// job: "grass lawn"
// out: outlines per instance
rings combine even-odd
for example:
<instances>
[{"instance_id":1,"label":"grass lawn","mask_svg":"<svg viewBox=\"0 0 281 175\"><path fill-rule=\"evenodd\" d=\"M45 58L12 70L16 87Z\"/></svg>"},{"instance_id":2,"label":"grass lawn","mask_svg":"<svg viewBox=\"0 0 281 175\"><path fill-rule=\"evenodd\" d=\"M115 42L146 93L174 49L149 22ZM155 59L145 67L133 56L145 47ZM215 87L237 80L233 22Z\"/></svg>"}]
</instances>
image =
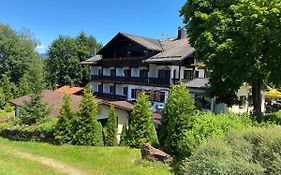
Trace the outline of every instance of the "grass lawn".
<instances>
[{"instance_id":1,"label":"grass lawn","mask_svg":"<svg viewBox=\"0 0 281 175\"><path fill-rule=\"evenodd\" d=\"M60 171L34 161L29 161L21 157L18 157L13 154L10 154L9 151L14 151L26 153L31 153L34 155L42 156L53 159L78 169L88 174L115 175L127 175L125 174L144 175L167 175L172 174L168 167L159 163L152 163L137 161L139 163L134 163L134 161L140 158L140 151L136 149L132 149L124 147L95 147L73 146L57 146L44 143L26 142L20 142L4 139L0 137L0 145L1 149L0 158L0 172L6 172L6 174L27 174L31 175L40 173L41 174L60 174Z\"/></svg>"}]
</instances>

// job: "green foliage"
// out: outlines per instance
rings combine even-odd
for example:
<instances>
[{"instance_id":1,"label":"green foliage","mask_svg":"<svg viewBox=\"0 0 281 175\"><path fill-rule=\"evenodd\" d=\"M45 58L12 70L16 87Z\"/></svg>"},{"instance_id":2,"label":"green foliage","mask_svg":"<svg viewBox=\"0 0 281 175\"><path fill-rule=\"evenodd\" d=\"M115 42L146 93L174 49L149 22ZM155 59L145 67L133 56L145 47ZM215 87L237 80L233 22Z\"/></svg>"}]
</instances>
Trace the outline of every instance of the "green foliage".
<instances>
[{"instance_id":1,"label":"green foliage","mask_svg":"<svg viewBox=\"0 0 281 175\"><path fill-rule=\"evenodd\" d=\"M102 124L101 123L97 121L95 124L96 125L95 127L96 129L94 133L94 142L95 144L93 145L98 146L104 146L103 130Z\"/></svg>"},{"instance_id":2,"label":"green foliage","mask_svg":"<svg viewBox=\"0 0 281 175\"><path fill-rule=\"evenodd\" d=\"M106 141L106 146L113 146L117 145L117 117L116 112L113 106L110 106L109 112L109 116L107 124L107 128Z\"/></svg>"},{"instance_id":3,"label":"green foliage","mask_svg":"<svg viewBox=\"0 0 281 175\"><path fill-rule=\"evenodd\" d=\"M224 137L211 139L200 145L191 157L183 161L181 168L181 174L244 174L280 174L281 142L281 129L277 127L273 128L250 128L229 133Z\"/></svg>"},{"instance_id":4,"label":"green foliage","mask_svg":"<svg viewBox=\"0 0 281 175\"><path fill-rule=\"evenodd\" d=\"M1 86L2 90L2 97L5 105L9 100L13 99L13 97L11 85L9 77L5 74L3 75L2 76Z\"/></svg>"},{"instance_id":5,"label":"green foliage","mask_svg":"<svg viewBox=\"0 0 281 175\"><path fill-rule=\"evenodd\" d=\"M44 120L50 113L50 108L47 104L42 101L42 93L44 89L45 85L44 84L44 80L43 73L42 64L39 59L34 59L31 64L28 71L28 77L30 85L30 92L31 92L30 96L31 98L29 102L27 102L21 106L21 116L22 122L29 125Z\"/></svg>"},{"instance_id":6,"label":"green foliage","mask_svg":"<svg viewBox=\"0 0 281 175\"><path fill-rule=\"evenodd\" d=\"M125 123L122 128L122 132L121 132L119 145L122 146L128 145L128 131L127 126Z\"/></svg>"},{"instance_id":7,"label":"green foliage","mask_svg":"<svg viewBox=\"0 0 281 175\"><path fill-rule=\"evenodd\" d=\"M10 103L6 103L5 108L4 106L4 111L8 113L13 111L14 109L13 105L12 107Z\"/></svg>"},{"instance_id":8,"label":"green foliage","mask_svg":"<svg viewBox=\"0 0 281 175\"><path fill-rule=\"evenodd\" d=\"M96 120L96 116L98 112L98 107L97 103L95 99L89 90L85 90L81 103L80 102L79 110L76 115L75 119L73 123L73 128L74 136L72 142L72 144L79 145L89 145L98 146L100 143L100 138L95 138L100 135L102 136L102 130L99 131L99 125ZM99 133L96 132L101 132Z\"/></svg>"},{"instance_id":9,"label":"green foliage","mask_svg":"<svg viewBox=\"0 0 281 175\"><path fill-rule=\"evenodd\" d=\"M137 99L135 105L134 103L134 108L131 114L131 121L129 125L128 145L131 147L138 148L142 146L142 144L146 143L150 143L157 146L158 142L158 140L153 122L152 118L152 114L150 108L149 97L142 92L140 96Z\"/></svg>"},{"instance_id":10,"label":"green foliage","mask_svg":"<svg viewBox=\"0 0 281 175\"><path fill-rule=\"evenodd\" d=\"M32 35L27 31L17 32L12 29L9 25L0 24L0 48L1 52L0 61L0 76L7 72L7 76L10 77L11 82L17 84L22 76L31 64L32 60L39 57L38 53L35 51L36 45L36 43L32 37Z\"/></svg>"},{"instance_id":11,"label":"green foliage","mask_svg":"<svg viewBox=\"0 0 281 175\"><path fill-rule=\"evenodd\" d=\"M254 109L257 113L261 113L261 91L266 82L277 86L281 86L281 80L279 66L281 63L281 56L279 52L281 48L281 32L280 28L281 2L278 0L236 0L228 1L220 0L216 1L208 0L203 1L199 0L188 0L182 8L181 13L184 19L190 40L191 45L196 49L196 59L205 63L209 69L213 71L210 81L211 87L209 92L211 96L216 96L217 102L222 102L231 105L238 102L237 92L241 85L245 82L252 86L252 93Z\"/></svg>"},{"instance_id":12,"label":"green foliage","mask_svg":"<svg viewBox=\"0 0 281 175\"><path fill-rule=\"evenodd\" d=\"M174 86L170 89L167 101L164 108L163 113L161 120L160 135L160 142L166 151L174 155L178 155L178 150L180 145L178 145L179 141L183 139L185 133L189 128L190 123L192 119L192 116L196 114L196 110L191 97L187 88L183 84L179 84Z\"/></svg>"},{"instance_id":13,"label":"green foliage","mask_svg":"<svg viewBox=\"0 0 281 175\"><path fill-rule=\"evenodd\" d=\"M29 80L28 75L29 74L25 73L20 80L18 90L18 96L24 96L30 94Z\"/></svg>"},{"instance_id":14,"label":"green foliage","mask_svg":"<svg viewBox=\"0 0 281 175\"><path fill-rule=\"evenodd\" d=\"M75 115L75 112L73 108L71 103L71 99L69 95L65 94L63 98L63 102L62 106L60 110L60 114L58 117L58 121L56 125L56 129L54 134L55 136L56 141L60 144L71 143L71 141L73 137L72 129L72 125L73 119Z\"/></svg>"},{"instance_id":15,"label":"green foliage","mask_svg":"<svg viewBox=\"0 0 281 175\"><path fill-rule=\"evenodd\" d=\"M46 103L42 102L42 99L41 94L37 95L38 94L32 94L29 102L25 102L21 107L20 109L21 111L21 119L22 123L29 125L39 122L40 122L46 119L50 113L50 108Z\"/></svg>"},{"instance_id":16,"label":"green foliage","mask_svg":"<svg viewBox=\"0 0 281 175\"><path fill-rule=\"evenodd\" d=\"M184 136L178 141L178 145L177 150L181 158L182 157L189 157L193 152L195 148L207 138L211 137L215 137L222 136L226 133L230 131L249 127L253 125L253 123L249 116L239 115L231 113L224 113L217 115L210 113L202 113L193 117L188 124L189 129L185 131ZM186 117L190 117L189 115Z\"/></svg>"},{"instance_id":17,"label":"green foliage","mask_svg":"<svg viewBox=\"0 0 281 175\"><path fill-rule=\"evenodd\" d=\"M22 125L21 120L20 122L18 118L11 118L10 120L4 123L0 123L0 135L3 137L15 140L26 141L42 141L47 142L54 143L54 135L53 135L57 121L57 118L49 118L45 120L40 123L37 123L33 125Z\"/></svg>"},{"instance_id":18,"label":"green foliage","mask_svg":"<svg viewBox=\"0 0 281 175\"><path fill-rule=\"evenodd\" d=\"M80 63L91 57L95 55L94 51L100 49L101 45L97 43L97 42L93 36L87 36L83 31L79 36L75 38L61 36L60 35L58 39L54 40L49 48L45 66L46 76L49 85L54 86L58 85L59 86L68 84L71 85L84 86L89 83L90 71L89 67L81 65Z\"/></svg>"}]
</instances>

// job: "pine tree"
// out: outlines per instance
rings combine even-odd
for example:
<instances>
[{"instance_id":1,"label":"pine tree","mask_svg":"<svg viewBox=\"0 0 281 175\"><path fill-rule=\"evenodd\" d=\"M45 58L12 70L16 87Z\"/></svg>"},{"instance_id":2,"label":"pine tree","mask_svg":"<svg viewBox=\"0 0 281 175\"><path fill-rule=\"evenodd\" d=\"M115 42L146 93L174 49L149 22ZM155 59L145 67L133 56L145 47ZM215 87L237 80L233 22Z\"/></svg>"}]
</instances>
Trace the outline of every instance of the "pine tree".
<instances>
[{"instance_id":1,"label":"pine tree","mask_svg":"<svg viewBox=\"0 0 281 175\"><path fill-rule=\"evenodd\" d=\"M116 112L113 106L110 106L109 112L109 116L107 124L107 128L106 141L106 146L113 146L117 145L117 117Z\"/></svg>"},{"instance_id":2,"label":"pine tree","mask_svg":"<svg viewBox=\"0 0 281 175\"><path fill-rule=\"evenodd\" d=\"M9 77L5 74L2 76L2 80L1 84L3 96L5 104L10 100L13 98L12 90L10 81Z\"/></svg>"},{"instance_id":3,"label":"pine tree","mask_svg":"<svg viewBox=\"0 0 281 175\"><path fill-rule=\"evenodd\" d=\"M138 97L134 106L134 108L131 115L131 121L129 125L129 132L128 145L131 147L139 148L140 147L145 143L149 143L154 144L154 146L158 143L158 139L156 133L152 118L152 113L150 109L150 105L148 96L144 94L144 92L143 91L139 97Z\"/></svg>"},{"instance_id":4,"label":"pine tree","mask_svg":"<svg viewBox=\"0 0 281 175\"><path fill-rule=\"evenodd\" d=\"M24 96L30 94L30 90L28 78L28 74L26 73L25 73L20 80L19 85L18 92L18 96Z\"/></svg>"},{"instance_id":5,"label":"pine tree","mask_svg":"<svg viewBox=\"0 0 281 175\"><path fill-rule=\"evenodd\" d=\"M30 83L30 93L31 91L30 98L31 96L30 102L26 102L21 108L21 119L23 123L27 124L31 124L42 121L43 120L50 114L50 108L47 104L42 101L42 93L44 89L44 81L42 63L39 59L39 58L33 60L27 74L28 74L28 78Z\"/></svg>"},{"instance_id":6,"label":"pine tree","mask_svg":"<svg viewBox=\"0 0 281 175\"><path fill-rule=\"evenodd\" d=\"M96 116L98 112L98 106L96 101L89 89L86 89L82 98L82 100L80 104L79 109L76 115L73 125L74 132L75 134L73 139L72 144L79 145L91 145L96 146L100 144L100 138L95 138L99 135L103 136L102 135L102 130L101 133L97 133L99 129L96 118Z\"/></svg>"},{"instance_id":7,"label":"pine tree","mask_svg":"<svg viewBox=\"0 0 281 175\"><path fill-rule=\"evenodd\" d=\"M172 87L172 88L169 92L168 98L163 111L163 115L161 119L160 134L160 142L162 146L164 146L165 150L170 153L175 155L177 154L177 150L179 146L178 144L181 139L188 128L188 123L191 117L196 114L196 110L191 97L188 90L183 84L179 84Z\"/></svg>"},{"instance_id":8,"label":"pine tree","mask_svg":"<svg viewBox=\"0 0 281 175\"><path fill-rule=\"evenodd\" d=\"M127 145L128 141L128 131L127 126L125 123L122 128L122 131L120 137L120 141L119 145L122 146L123 146Z\"/></svg>"},{"instance_id":9,"label":"pine tree","mask_svg":"<svg viewBox=\"0 0 281 175\"><path fill-rule=\"evenodd\" d=\"M72 132L72 121L75 115L75 113L71 103L71 99L69 95L65 94L63 98L63 104L60 110L60 114L58 117L58 121L56 125L55 134L54 133L56 141L60 144L70 143L73 137Z\"/></svg>"}]
</instances>

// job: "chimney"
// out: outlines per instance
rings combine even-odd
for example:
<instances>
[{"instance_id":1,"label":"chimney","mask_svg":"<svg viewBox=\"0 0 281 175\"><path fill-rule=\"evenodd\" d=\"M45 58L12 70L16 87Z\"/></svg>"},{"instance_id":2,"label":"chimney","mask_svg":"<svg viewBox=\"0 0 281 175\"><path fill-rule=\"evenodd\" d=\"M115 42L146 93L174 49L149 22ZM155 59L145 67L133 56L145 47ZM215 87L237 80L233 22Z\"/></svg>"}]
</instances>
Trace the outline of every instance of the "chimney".
<instances>
[{"instance_id":1,"label":"chimney","mask_svg":"<svg viewBox=\"0 0 281 175\"><path fill-rule=\"evenodd\" d=\"M186 34L186 32L184 28L182 27L178 27L178 39L183 39L187 37Z\"/></svg>"}]
</instances>

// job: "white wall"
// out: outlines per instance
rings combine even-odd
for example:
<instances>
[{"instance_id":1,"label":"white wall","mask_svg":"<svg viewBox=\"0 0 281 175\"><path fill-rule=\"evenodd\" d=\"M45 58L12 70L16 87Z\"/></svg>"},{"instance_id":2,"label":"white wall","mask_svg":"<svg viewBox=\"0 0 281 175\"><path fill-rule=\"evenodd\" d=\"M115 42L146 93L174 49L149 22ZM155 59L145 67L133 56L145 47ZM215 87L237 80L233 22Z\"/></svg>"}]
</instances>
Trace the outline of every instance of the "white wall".
<instances>
[{"instance_id":1,"label":"white wall","mask_svg":"<svg viewBox=\"0 0 281 175\"><path fill-rule=\"evenodd\" d=\"M98 92L98 84L99 84L101 83L92 82L91 84L91 88L92 92Z\"/></svg>"},{"instance_id":2,"label":"white wall","mask_svg":"<svg viewBox=\"0 0 281 175\"><path fill-rule=\"evenodd\" d=\"M123 89L124 85L118 84L116 84L116 94L119 95L125 95L123 93Z\"/></svg>"},{"instance_id":3,"label":"white wall","mask_svg":"<svg viewBox=\"0 0 281 175\"><path fill-rule=\"evenodd\" d=\"M111 83L104 83L103 86L103 93L110 93L110 86L114 84Z\"/></svg>"},{"instance_id":4,"label":"white wall","mask_svg":"<svg viewBox=\"0 0 281 175\"><path fill-rule=\"evenodd\" d=\"M139 68L132 68L131 71L131 77L139 77L140 75L140 73Z\"/></svg>"},{"instance_id":5,"label":"white wall","mask_svg":"<svg viewBox=\"0 0 281 175\"><path fill-rule=\"evenodd\" d=\"M149 70L148 77L153 78L157 78L158 76L158 72L156 64L150 64L149 66Z\"/></svg>"},{"instance_id":6,"label":"white wall","mask_svg":"<svg viewBox=\"0 0 281 175\"><path fill-rule=\"evenodd\" d=\"M124 69L122 68L116 68L116 76L124 76Z\"/></svg>"},{"instance_id":7,"label":"white wall","mask_svg":"<svg viewBox=\"0 0 281 175\"><path fill-rule=\"evenodd\" d=\"M120 141L120 137L122 130L123 125L126 124L128 127L129 114L128 112L120 109L115 108L117 116L117 123L118 133L117 138L118 142ZM99 112L97 116L97 120L103 119L107 119L109 114L109 106L105 105L99 105L98 110L99 108Z\"/></svg>"}]
</instances>

